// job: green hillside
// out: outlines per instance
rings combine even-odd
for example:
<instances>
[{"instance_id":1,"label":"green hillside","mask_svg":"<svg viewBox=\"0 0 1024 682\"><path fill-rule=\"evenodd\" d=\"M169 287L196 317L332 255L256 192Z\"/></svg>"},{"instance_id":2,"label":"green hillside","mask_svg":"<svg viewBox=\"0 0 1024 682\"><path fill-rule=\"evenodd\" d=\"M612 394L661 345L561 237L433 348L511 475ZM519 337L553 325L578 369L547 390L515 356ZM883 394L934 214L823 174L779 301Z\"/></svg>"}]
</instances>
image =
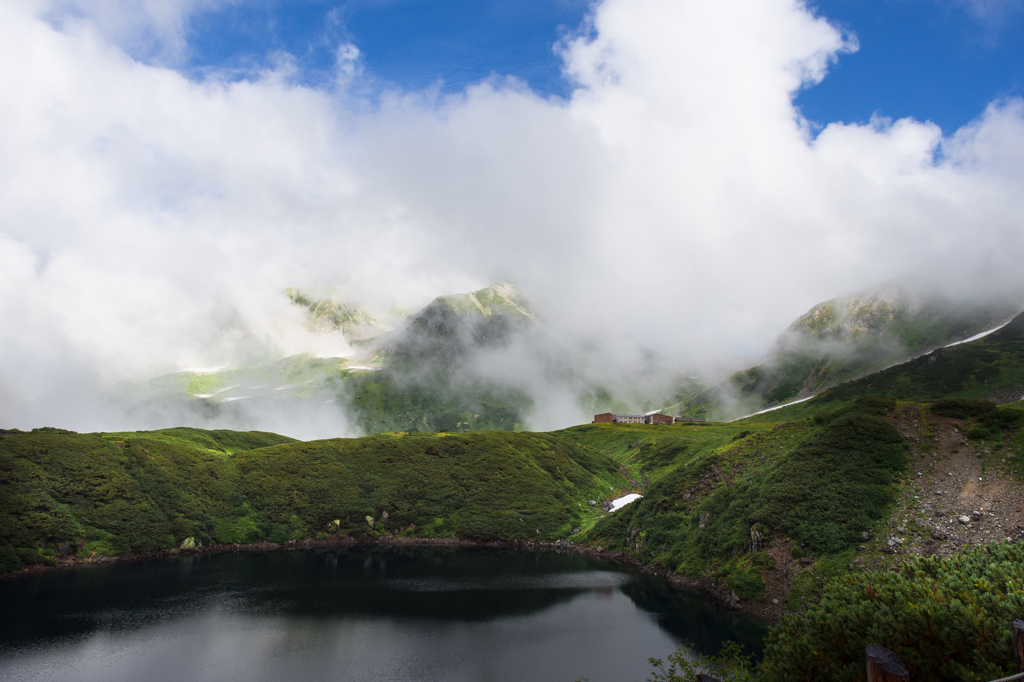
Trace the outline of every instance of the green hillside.
<instances>
[{"instance_id":1,"label":"green hillside","mask_svg":"<svg viewBox=\"0 0 1024 682\"><path fill-rule=\"evenodd\" d=\"M682 384L677 392L673 414L705 414L717 418L731 418L769 406L809 396L846 381L868 375L915 356L967 338L1005 322L1021 310L1019 302L976 303L953 300L939 295L921 293L921 288L898 282L887 282L867 290L821 303L799 318L780 336L764 362L731 375L725 383L715 388Z\"/></svg>"},{"instance_id":2,"label":"green hillside","mask_svg":"<svg viewBox=\"0 0 1024 682\"><path fill-rule=\"evenodd\" d=\"M879 415L892 400L865 400L860 407L824 419L761 425L722 424L662 427L642 434L646 436L621 449L622 436L609 434L610 450L650 484L642 499L601 520L584 535L586 541L674 570L695 579L711 579L744 599L759 599L766 587L761 572L774 566L774 560L763 551L779 537L799 550L823 557L838 557L851 550L865 532L885 517L907 465L907 448L899 432ZM594 432L605 424L575 429Z\"/></svg>"},{"instance_id":3,"label":"green hillside","mask_svg":"<svg viewBox=\"0 0 1024 682\"><path fill-rule=\"evenodd\" d=\"M348 404L355 420L366 434L396 431L418 432L497 430L514 430L522 428L533 405L533 398L521 389L479 376L472 364L483 353L499 351L517 340L530 339L537 348L552 344L534 321L533 313L509 285L499 284L470 294L440 297L411 317L402 332L382 337L377 343L382 370L351 374L340 394Z\"/></svg>"},{"instance_id":4,"label":"green hillside","mask_svg":"<svg viewBox=\"0 0 1024 682\"><path fill-rule=\"evenodd\" d=\"M124 407L129 414L143 419L170 414L190 423L245 422L245 414L285 409L297 413L335 403L362 433L516 430L524 428L534 403L533 397L518 387L482 376L475 364L482 354L500 352L515 342L537 354L536 361L557 367L569 365L560 346L538 323L528 301L509 284L501 282L475 292L439 297L391 331L363 310L341 300L319 299L290 288L285 292L292 303L306 310L306 328L312 332L342 335L353 350L349 357L324 358L303 354L242 366L203 371L183 371L141 382L120 384L105 398Z\"/></svg>"},{"instance_id":5,"label":"green hillside","mask_svg":"<svg viewBox=\"0 0 1024 682\"><path fill-rule=\"evenodd\" d=\"M998 403L1014 402L1024 396L1024 314L1020 314L998 331L972 342L942 348L910 361L832 388L810 400L745 419L747 423L800 419L851 405L863 396L886 395L904 401L931 401L946 398L983 399Z\"/></svg>"},{"instance_id":6,"label":"green hillside","mask_svg":"<svg viewBox=\"0 0 1024 682\"><path fill-rule=\"evenodd\" d=\"M0 444L0 572L62 556L145 552L174 548L187 539L200 544L274 542L317 537L398 535L515 540L549 540L567 536L600 513L585 503L623 485L618 466L610 458L556 434L490 432L467 434L389 434L363 438L300 442L271 434L185 429L109 434L78 434L53 428L28 432L4 431Z\"/></svg>"},{"instance_id":7,"label":"green hillside","mask_svg":"<svg viewBox=\"0 0 1024 682\"><path fill-rule=\"evenodd\" d=\"M490 317L505 315L515 318L522 317L532 320L536 318L529 301L509 283L500 281L488 287L471 293L442 296L435 299L434 303L452 310L462 315Z\"/></svg>"},{"instance_id":8,"label":"green hillside","mask_svg":"<svg viewBox=\"0 0 1024 682\"><path fill-rule=\"evenodd\" d=\"M992 680L1013 671L1011 623L1024 609L1024 544L1002 535L1022 537L1021 526L985 531L950 551L939 551L932 512L923 510L919 499L926 486L907 466L928 471L929 461L950 461L962 446L948 438L960 429L969 441L984 446L961 454L977 461L993 489L1018 486L1024 471L1024 409L968 399L946 399L929 405L861 394L856 401L808 418L779 422L735 422L656 427L609 424L584 425L563 432L616 458L645 490L643 498L597 521L578 540L685 576L716 591L720 598L757 601L777 613L783 603L789 612L769 633L764 661L756 667L756 680L862 680L865 645L878 642L898 653L916 678ZM692 679L684 671L695 672L685 648L669 657L670 670L656 667L652 679ZM751 668L738 649L725 647L721 679L742 679ZM915 420L926 427L924 439L901 434ZM1002 515L1013 493L994 508ZM905 539L915 550L900 549Z\"/></svg>"},{"instance_id":9,"label":"green hillside","mask_svg":"<svg viewBox=\"0 0 1024 682\"><path fill-rule=\"evenodd\" d=\"M955 419L968 439L994 443L989 472L1020 477L1024 409L955 398L928 405L900 403L889 397L859 396L857 400L804 420L667 425L587 424L551 433L486 432L430 434L391 433L359 438L301 442L267 433L173 429L149 432L78 434L57 429L0 432L0 573L35 563L224 543L277 543L308 538L382 538L390 536L516 541L565 539L684 575L725 598L769 604L776 595L791 612L771 633L762 673L766 679L854 679L865 641L884 641L919 671L930 675L973 670L998 673L1006 668L1007 617L1021 604L1019 544L990 544L947 559L900 558L900 572L891 570L885 539L895 530L916 546L929 517L913 502L909 528L896 530L895 511L921 490L907 472L935 442L910 444L896 426L910 414ZM641 499L609 515L600 504L628 492L643 492ZM833 661L835 670L821 678L815 661ZM925 595L915 586L924 575L934 588ZM917 635L931 623L939 629L933 639ZM886 610L877 611L876 595L885 595ZM954 596L967 607L945 608ZM949 656L916 655L933 649Z\"/></svg>"}]
</instances>

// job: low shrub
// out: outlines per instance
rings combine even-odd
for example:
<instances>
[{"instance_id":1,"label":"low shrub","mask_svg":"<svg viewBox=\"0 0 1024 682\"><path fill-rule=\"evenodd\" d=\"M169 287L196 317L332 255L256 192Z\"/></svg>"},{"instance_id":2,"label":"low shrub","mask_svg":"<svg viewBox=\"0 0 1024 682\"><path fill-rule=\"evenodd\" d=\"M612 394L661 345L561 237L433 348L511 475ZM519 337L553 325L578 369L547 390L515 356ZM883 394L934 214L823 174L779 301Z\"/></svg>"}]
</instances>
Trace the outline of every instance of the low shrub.
<instances>
[{"instance_id":1,"label":"low shrub","mask_svg":"<svg viewBox=\"0 0 1024 682\"><path fill-rule=\"evenodd\" d=\"M725 682L752 682L756 679L756 668L753 663L753 655L744 653L742 648L734 642L727 642L718 655L696 658L682 648L668 655L668 669L661 659L649 658L648 661L653 669L648 682L699 682L699 675L706 675Z\"/></svg>"},{"instance_id":2,"label":"low shrub","mask_svg":"<svg viewBox=\"0 0 1024 682\"><path fill-rule=\"evenodd\" d=\"M766 588L766 584L760 572L753 570L743 570L732 575L728 580L728 587L742 600L752 601L760 599L763 595Z\"/></svg>"},{"instance_id":3,"label":"low shrub","mask_svg":"<svg viewBox=\"0 0 1024 682\"><path fill-rule=\"evenodd\" d=\"M976 418L990 412L996 408L995 404L989 401L965 399L941 399L931 403L930 410L931 414L953 418L965 419Z\"/></svg>"},{"instance_id":4,"label":"low shrub","mask_svg":"<svg viewBox=\"0 0 1024 682\"><path fill-rule=\"evenodd\" d=\"M66 554L85 556L171 549L190 537L200 544L278 542L313 537L397 534L500 540L550 540L566 536L581 523L586 501L622 484L620 469L610 457L558 435L502 432L436 435L394 434L303 443L272 434L182 429L120 434L77 434L50 429L29 433L7 433L0 441L0 573L29 564L56 561L56 547Z\"/></svg>"},{"instance_id":5,"label":"low shrub","mask_svg":"<svg viewBox=\"0 0 1024 682\"><path fill-rule=\"evenodd\" d=\"M990 680L1015 672L1012 650L1012 621L1024 612L1024 543L1005 543L967 549L952 557L908 559L898 570L882 570L833 579L822 589L820 602L809 607L805 613L787 615L770 632L759 678L762 682L787 681L845 682L864 679L865 647L874 642L891 650L904 661L912 679Z\"/></svg>"}]
</instances>

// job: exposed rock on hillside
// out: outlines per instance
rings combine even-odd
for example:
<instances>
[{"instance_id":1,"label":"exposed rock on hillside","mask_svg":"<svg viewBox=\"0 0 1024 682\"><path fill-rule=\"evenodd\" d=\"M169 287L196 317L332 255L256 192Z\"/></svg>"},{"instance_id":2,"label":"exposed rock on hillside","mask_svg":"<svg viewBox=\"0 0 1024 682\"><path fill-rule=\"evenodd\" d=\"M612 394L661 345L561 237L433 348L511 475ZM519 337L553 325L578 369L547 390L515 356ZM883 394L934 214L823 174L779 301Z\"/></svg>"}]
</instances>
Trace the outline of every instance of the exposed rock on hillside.
<instances>
[{"instance_id":1,"label":"exposed rock on hillside","mask_svg":"<svg viewBox=\"0 0 1024 682\"><path fill-rule=\"evenodd\" d=\"M919 409L907 407L891 419L912 445L914 456L910 485L905 487L890 523L892 535L902 541L889 546L889 553L902 554L947 556L966 546L980 545L1009 538L1016 541L1024 540L1024 483L1010 475L1010 470L1021 455L1001 442L970 441L964 434L963 420L931 415L926 420Z\"/></svg>"}]
</instances>

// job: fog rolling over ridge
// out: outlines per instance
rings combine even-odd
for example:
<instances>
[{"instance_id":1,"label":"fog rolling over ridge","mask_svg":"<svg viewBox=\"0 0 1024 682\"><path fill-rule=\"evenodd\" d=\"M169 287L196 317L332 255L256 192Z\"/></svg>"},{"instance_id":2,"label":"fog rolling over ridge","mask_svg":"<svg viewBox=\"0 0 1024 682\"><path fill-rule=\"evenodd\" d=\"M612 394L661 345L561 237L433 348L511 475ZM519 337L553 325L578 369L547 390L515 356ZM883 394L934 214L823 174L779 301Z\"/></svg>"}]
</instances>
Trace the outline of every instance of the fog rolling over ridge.
<instances>
[{"instance_id":1,"label":"fog rolling over ridge","mask_svg":"<svg viewBox=\"0 0 1024 682\"><path fill-rule=\"evenodd\" d=\"M218 369L183 371L141 381L119 383L103 395L103 404L120 419L149 429L181 423L222 428L265 428L275 423L279 432L306 438L396 431L547 430L591 420L594 410L636 411L661 408L679 368L670 359L627 343L611 346L559 336L512 285L502 282L475 292L437 297L429 305L386 329L372 313L337 300L318 299L292 289L288 293L293 303L306 309L305 327L321 335L342 337L321 346L348 347L347 356L296 355Z\"/></svg>"},{"instance_id":2,"label":"fog rolling over ridge","mask_svg":"<svg viewBox=\"0 0 1024 682\"><path fill-rule=\"evenodd\" d=\"M694 384L681 393L677 411L727 419L745 415L764 408L812 397L835 385L903 363L939 348L966 342L1005 325L1024 308L1024 298L1019 291L1001 291L979 298L969 288L955 294L925 278L905 276L820 303L792 323L778 338L764 359L710 387ZM1012 398L995 394L986 397L999 402Z\"/></svg>"},{"instance_id":3,"label":"fog rolling over ridge","mask_svg":"<svg viewBox=\"0 0 1024 682\"><path fill-rule=\"evenodd\" d=\"M699 368L624 340L615 343L570 336L550 326L528 298L505 281L468 294L439 296L421 310L401 319L393 315L390 329L380 321L388 313L375 313L338 299L320 299L291 288L286 294L293 304L305 310L304 328L327 338L319 346L348 349L345 356L301 354L216 369L184 371L142 381L120 383L105 393L101 401L118 421L143 429L185 424L207 427L272 430L303 439L389 432L500 430L551 430L589 421L597 412L640 413L659 409L670 415L727 419L818 393L842 382L873 372L1004 324L1024 306L1005 298L987 303L951 299L902 280L889 282L817 305L782 332L766 358L756 363L734 359Z\"/></svg>"},{"instance_id":4,"label":"fog rolling over ridge","mask_svg":"<svg viewBox=\"0 0 1024 682\"><path fill-rule=\"evenodd\" d=\"M0 56L19 67L0 72L0 423L20 428L49 425L83 430L133 428L176 423L275 430L305 438L401 427L400 415L447 414L435 429L473 421L546 429L586 418L591 409L713 408L709 386L757 403L822 385L780 373L745 384L723 384L725 374L745 368L728 358L770 355L778 333L816 304L907 272L926 272L944 294L978 302L1020 290L1024 255L1024 105L1019 98L998 98L961 130L945 131L926 121L875 117L865 122L808 121L794 104L795 94L828 78L829 69L858 48L855 36L804 5L782 0L727 0L716 3L604 0L556 44L570 95L541 98L520 80L497 74L454 94L383 87L363 70L358 44L338 43L331 79L305 80L285 54L273 65L243 72L188 69L186 23L196 4L182 3L162 17L128 11L112 30L106 4L15 1L0 5ZM466 330L425 314L422 334L406 314L426 309L436 296L475 291L504 278L532 297L541 324L456 310ZM321 302L336 294L338 330L309 326L310 310L281 293L290 287ZM411 357L433 348L442 354L413 369ZM815 377L841 375L810 358ZM389 355L363 356L375 337ZM153 42L144 59L136 47Z\"/></svg>"}]
</instances>

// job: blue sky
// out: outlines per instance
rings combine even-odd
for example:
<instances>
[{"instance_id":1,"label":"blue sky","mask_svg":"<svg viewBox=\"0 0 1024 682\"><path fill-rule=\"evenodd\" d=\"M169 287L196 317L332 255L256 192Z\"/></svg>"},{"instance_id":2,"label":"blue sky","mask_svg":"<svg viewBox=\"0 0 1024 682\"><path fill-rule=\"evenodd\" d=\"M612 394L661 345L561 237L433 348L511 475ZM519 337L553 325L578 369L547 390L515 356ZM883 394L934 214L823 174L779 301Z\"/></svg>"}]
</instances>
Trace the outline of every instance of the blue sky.
<instances>
[{"instance_id":1,"label":"blue sky","mask_svg":"<svg viewBox=\"0 0 1024 682\"><path fill-rule=\"evenodd\" d=\"M823 0L817 3L820 13L857 35L861 47L857 53L843 57L823 83L802 93L797 100L807 118L817 121L867 121L875 111L894 119L910 116L939 123L946 135L978 116L992 99L1021 95L1024 90L1024 16L1013 3L987 3L988 13L977 13L966 4L937 0Z\"/></svg>"},{"instance_id":2,"label":"blue sky","mask_svg":"<svg viewBox=\"0 0 1024 682\"><path fill-rule=\"evenodd\" d=\"M231 5L192 16L188 39L192 53L187 67L200 70L210 67L244 68L262 63L279 49L295 57L310 83L324 78L334 64L334 47L347 40L361 49L367 74L380 80L382 86L393 85L410 91L442 84L444 91L457 91L494 73L512 75L527 81L536 92L566 96L570 86L561 76L560 61L551 48L563 33L578 30L588 5L585 0L492 0L469 2L462 0L369 0L344 3L298 0L294 2L256 2Z\"/></svg>"},{"instance_id":3,"label":"blue sky","mask_svg":"<svg viewBox=\"0 0 1024 682\"><path fill-rule=\"evenodd\" d=\"M338 44L349 40L361 50L364 72L380 87L395 86L408 91L439 85L445 92L457 91L494 73L517 76L542 95L566 96L572 87L560 74L561 61L552 48L559 38L580 28L590 3L582 0L360 0L342 4L323 0L262 1L234 4L192 15L187 33L189 56L186 68L198 75L209 69L237 69L238 78L284 51L296 59L302 79L314 84L328 77ZM860 51L843 56L824 82L799 94L797 102L808 119L817 122L866 122L876 113L895 119L908 116L937 123L948 134L978 116L992 99L1024 94L1024 11L1012 0L823 0L814 4L820 13L858 38Z\"/></svg>"}]
</instances>

